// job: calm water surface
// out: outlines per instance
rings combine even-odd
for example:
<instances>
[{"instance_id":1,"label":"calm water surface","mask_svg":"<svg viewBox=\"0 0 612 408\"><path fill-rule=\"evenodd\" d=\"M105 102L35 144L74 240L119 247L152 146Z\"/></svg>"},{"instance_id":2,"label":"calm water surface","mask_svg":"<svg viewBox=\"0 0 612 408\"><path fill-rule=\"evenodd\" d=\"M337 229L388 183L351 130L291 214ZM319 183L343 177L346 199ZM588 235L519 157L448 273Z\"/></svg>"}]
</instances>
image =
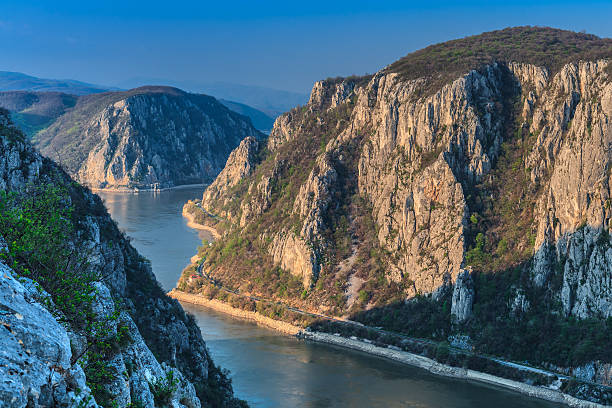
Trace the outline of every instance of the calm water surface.
<instances>
[{"instance_id":1,"label":"calm water surface","mask_svg":"<svg viewBox=\"0 0 612 408\"><path fill-rule=\"evenodd\" d=\"M487 407L500 408L520 407L531 408L548 408L561 406L526 397L494 387L434 376L425 371L354 351L298 340L258 326L254 323L238 320L200 306L183 304L184 308L195 316L215 362L231 371L235 393L254 407L386 407L455 408ZM203 188L166 191L158 193L100 193L112 215L133 240L134 246L152 262L154 272L165 290L173 288L182 270L188 263L202 239L213 239L207 232L190 230L181 214L182 205L189 199L201 197Z\"/></svg>"}]
</instances>

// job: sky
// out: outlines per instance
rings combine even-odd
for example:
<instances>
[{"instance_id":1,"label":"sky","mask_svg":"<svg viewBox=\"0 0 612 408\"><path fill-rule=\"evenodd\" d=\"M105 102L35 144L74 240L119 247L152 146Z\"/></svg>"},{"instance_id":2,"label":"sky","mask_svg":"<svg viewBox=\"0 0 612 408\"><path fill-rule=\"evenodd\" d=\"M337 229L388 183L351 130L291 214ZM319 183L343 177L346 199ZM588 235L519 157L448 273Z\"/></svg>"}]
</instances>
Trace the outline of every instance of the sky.
<instances>
[{"instance_id":1,"label":"sky","mask_svg":"<svg viewBox=\"0 0 612 408\"><path fill-rule=\"evenodd\" d=\"M238 83L308 93L314 81L328 77L373 73L408 53L435 43L511 26L540 25L587 32L603 37L612 37L612 1L436 1L321 1L317 0L295 1L226 1L134 0L112 1L56 1L0 0L0 71L15 71L46 78L73 79L114 87L135 78L156 78L186 81Z\"/></svg>"}]
</instances>

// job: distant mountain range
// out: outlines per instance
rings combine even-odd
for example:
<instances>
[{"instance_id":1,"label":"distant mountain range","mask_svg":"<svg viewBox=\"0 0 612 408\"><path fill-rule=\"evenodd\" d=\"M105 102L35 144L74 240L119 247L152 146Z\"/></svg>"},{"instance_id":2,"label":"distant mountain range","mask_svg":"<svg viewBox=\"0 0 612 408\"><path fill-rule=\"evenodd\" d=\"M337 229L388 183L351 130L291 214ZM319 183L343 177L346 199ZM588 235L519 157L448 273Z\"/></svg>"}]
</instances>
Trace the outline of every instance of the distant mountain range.
<instances>
[{"instance_id":1,"label":"distant mountain range","mask_svg":"<svg viewBox=\"0 0 612 408\"><path fill-rule=\"evenodd\" d=\"M266 133L269 133L273 126L274 122L274 118L268 115L263 112L252 107L248 105L236 102L223 99L219 99L217 100L231 110L238 113L250 118L252 123L255 128Z\"/></svg>"},{"instance_id":2,"label":"distant mountain range","mask_svg":"<svg viewBox=\"0 0 612 408\"><path fill-rule=\"evenodd\" d=\"M76 95L83 95L104 92L110 90L116 90L117 88L101 86L73 80L65 79L61 80L40 78L17 72L0 71L0 91L17 91L15 90L28 91L61 92Z\"/></svg>"},{"instance_id":3,"label":"distant mountain range","mask_svg":"<svg viewBox=\"0 0 612 408\"><path fill-rule=\"evenodd\" d=\"M0 106L11 111L13 120L30 138L51 124L65 109L76 105L76 99L70 95L82 96L90 94L129 89L152 84L162 84L180 88L192 93L203 93L213 96L230 109L250 118L256 128L266 133L270 131L276 117L280 114L300 104L304 104L308 99L307 95L272 89L226 83L218 83L206 85L188 81L174 81L158 79L136 79L124 82L121 87L113 87L98 85L72 80L60 80L39 78L18 72L0 71Z\"/></svg>"}]
</instances>

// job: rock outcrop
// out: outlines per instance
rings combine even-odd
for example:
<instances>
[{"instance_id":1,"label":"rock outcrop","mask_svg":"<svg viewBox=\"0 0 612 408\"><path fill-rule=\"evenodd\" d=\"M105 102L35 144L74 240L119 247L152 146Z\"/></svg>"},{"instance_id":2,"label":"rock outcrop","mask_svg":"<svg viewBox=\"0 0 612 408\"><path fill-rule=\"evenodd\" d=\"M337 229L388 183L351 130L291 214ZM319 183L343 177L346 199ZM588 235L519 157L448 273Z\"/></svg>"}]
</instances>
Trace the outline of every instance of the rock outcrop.
<instances>
[{"instance_id":1,"label":"rock outcrop","mask_svg":"<svg viewBox=\"0 0 612 408\"><path fill-rule=\"evenodd\" d=\"M464 322L472 315L472 307L474 299L474 293L473 282L469 270L462 270L457 277L454 285L452 297L451 312L452 315L457 322Z\"/></svg>"},{"instance_id":2,"label":"rock outcrop","mask_svg":"<svg viewBox=\"0 0 612 408\"><path fill-rule=\"evenodd\" d=\"M0 355L0 401L3 406L24 407L30 404L37 406L68 406L87 402L86 398L91 392L85 381L85 375L80 364L70 364L72 355L69 334L38 301L45 294L39 292L36 285L31 280L24 278L16 279L10 268L0 262L0 325L4 326L0 333L2 351Z\"/></svg>"},{"instance_id":3,"label":"rock outcrop","mask_svg":"<svg viewBox=\"0 0 612 408\"><path fill-rule=\"evenodd\" d=\"M609 111L612 85L604 71L608 63L602 60L569 64L553 75L546 68L514 62L504 64L495 62L480 70L471 71L424 98L414 98L422 85L422 79L407 80L398 73L383 70L358 87L353 80L315 83L308 106L278 117L267 146L273 152L297 138L306 137L304 120L298 115L336 110L343 103L352 103L350 121L327 146L296 195L292 213L299 217L301 226L296 237L306 242L311 254L303 259L321 259L325 214L337 180L335 167L327 157L341 155L347 144L369 131L366 143L362 143L358 161L358 190L371 204L379 245L391 253L388 279L398 282L405 278L411 282L407 295L434 292L455 281L465 262L466 236L470 212L465 189L473 190L488 176L500 153L505 130L509 125L505 112L514 97L522 93L524 105L517 119L537 138L524 164L536 188L543 188L533 222L538 232L533 248L535 255L533 268L534 282L543 285L555 262L562 260L566 266L562 298L567 312L583 317L593 314L609 315L609 272L606 257L607 247L589 248L608 224L609 193L607 140L610 136ZM281 244L276 239L272 252L275 260L285 266L295 264L283 261L281 247L292 254L302 253L297 246ZM203 196L208 209L228 203L218 200L212 189ZM243 161L229 159L227 169L246 167ZM242 209L257 206L258 199L251 197L242 204ZM575 230L584 222L595 229L589 234ZM252 169L249 163L249 174L233 172L247 181ZM317 268L313 262L312 280L316 280Z\"/></svg>"},{"instance_id":4,"label":"rock outcrop","mask_svg":"<svg viewBox=\"0 0 612 408\"><path fill-rule=\"evenodd\" d=\"M96 188L164 188L183 184L206 183L212 181L222 169L230 152L247 136L259 138L264 135L254 129L249 119L228 109L212 97L187 93L174 88L162 87L144 87L125 92L114 92L80 97L76 105L37 137L38 146L43 154L57 161L74 177L83 184Z\"/></svg>"},{"instance_id":5,"label":"rock outcrop","mask_svg":"<svg viewBox=\"0 0 612 408\"><path fill-rule=\"evenodd\" d=\"M248 137L241 141L239 145L235 150L231 152L224 168L214 181L205 191L203 202L205 206L210 202L212 202L224 196L228 196L230 190L234 187L244 178L250 175L255 167L259 145L258 141L252 137Z\"/></svg>"}]
</instances>

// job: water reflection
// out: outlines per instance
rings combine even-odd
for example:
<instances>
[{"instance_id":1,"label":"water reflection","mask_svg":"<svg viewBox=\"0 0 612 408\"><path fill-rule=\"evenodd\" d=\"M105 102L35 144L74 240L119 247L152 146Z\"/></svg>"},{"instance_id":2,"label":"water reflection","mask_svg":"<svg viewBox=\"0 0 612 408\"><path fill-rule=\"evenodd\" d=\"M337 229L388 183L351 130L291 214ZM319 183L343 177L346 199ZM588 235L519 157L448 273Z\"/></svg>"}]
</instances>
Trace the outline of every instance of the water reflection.
<instances>
[{"instance_id":1,"label":"water reflection","mask_svg":"<svg viewBox=\"0 0 612 408\"><path fill-rule=\"evenodd\" d=\"M236 393L255 407L425 407L449 407L453 408L486 407L506 408L515 407L556 407L560 405L532 399L494 387L435 376L425 371L346 349L304 341L280 335L247 321L237 320L204 307L184 304L184 308L195 316L216 362L231 370Z\"/></svg>"}]
</instances>

